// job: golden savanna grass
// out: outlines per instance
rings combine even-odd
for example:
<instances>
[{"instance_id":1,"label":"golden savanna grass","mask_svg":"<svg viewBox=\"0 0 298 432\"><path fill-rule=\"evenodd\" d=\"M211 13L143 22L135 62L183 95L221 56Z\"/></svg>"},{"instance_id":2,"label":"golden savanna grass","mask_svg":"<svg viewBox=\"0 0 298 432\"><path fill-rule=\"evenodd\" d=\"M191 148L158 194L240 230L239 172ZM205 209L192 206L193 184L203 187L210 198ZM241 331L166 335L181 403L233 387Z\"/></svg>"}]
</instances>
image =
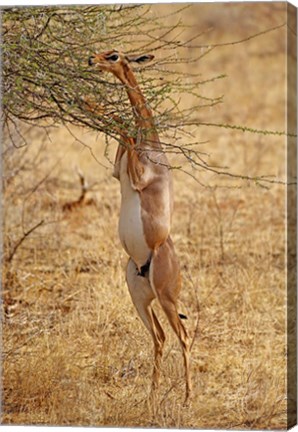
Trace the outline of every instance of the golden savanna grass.
<instances>
[{"instance_id":1,"label":"golden savanna grass","mask_svg":"<svg viewBox=\"0 0 298 432\"><path fill-rule=\"evenodd\" d=\"M188 406L183 406L184 387L183 364L179 345L159 307L154 306L167 332L158 404L153 408L148 401L152 367L152 343L132 304L125 282L125 267L127 259L118 239L117 230L120 197L119 184L111 175L112 167L103 154L104 138L88 131L58 127L45 134L39 129L30 131L30 145L5 159L5 175L11 177L5 192L3 208L5 250L14 245L26 230L43 220L44 224L30 234L19 247L11 263L3 268L3 365L2 423L11 424L30 424L199 428L286 428L286 338L285 233L285 185L274 185L264 188L248 181L221 176L202 170L198 173L200 184L182 172L174 171L175 207L172 234L181 263L183 284L180 300L180 311L188 316L186 324L192 340L191 365L193 396ZM200 70L203 79L226 73L225 79L202 86L203 96L224 95L224 103L212 109L202 108L198 114L204 122L240 124L257 129L285 130L286 77L285 26L242 43L219 47L202 59ZM245 133L235 130L203 126L193 131L198 141L205 141L200 150L209 154L208 163L228 167L231 173L246 175L270 175L285 179L285 137ZM200 43L222 43L240 40L286 21L285 3L238 4L199 4L183 12L182 19L196 31L211 29L202 36ZM89 192L90 203L68 212L62 211L63 205L76 199L80 193L79 179L75 171L77 165L94 188ZM96 158L74 136L92 148ZM154 14L163 8L174 7L153 5ZM180 158L179 163L192 172Z\"/></svg>"}]
</instances>

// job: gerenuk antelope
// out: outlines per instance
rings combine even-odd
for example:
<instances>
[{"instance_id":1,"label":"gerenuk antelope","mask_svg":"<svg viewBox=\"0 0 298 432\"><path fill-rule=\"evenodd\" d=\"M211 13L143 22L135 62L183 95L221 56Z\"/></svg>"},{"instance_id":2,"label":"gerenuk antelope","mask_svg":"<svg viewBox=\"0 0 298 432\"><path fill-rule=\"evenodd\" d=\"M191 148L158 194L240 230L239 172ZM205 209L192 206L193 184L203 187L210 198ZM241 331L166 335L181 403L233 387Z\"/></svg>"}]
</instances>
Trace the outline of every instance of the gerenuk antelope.
<instances>
[{"instance_id":1,"label":"gerenuk antelope","mask_svg":"<svg viewBox=\"0 0 298 432\"><path fill-rule=\"evenodd\" d=\"M172 179L168 161L163 151L154 122L152 113L141 91L131 67L131 63L144 64L152 60L154 56L150 55L128 56L116 50L112 50L93 55L89 59L89 65L96 67L99 71L112 73L125 86L132 108L135 120L136 132L136 138L129 137L122 133L123 141L119 145L115 161L114 176L119 179L121 188L121 206L119 224L119 233L121 244L129 256L126 274L126 279L131 297L141 319L153 338L155 355L152 382L152 394L158 388L159 384L161 360L165 338L165 334L151 306L152 299L157 298L181 344L184 358L186 387L186 401L189 397L191 389L189 365L189 338L185 327L181 321L185 316L179 314L177 308L177 300L181 288L180 267L170 235L170 231L173 206L173 198Z\"/></svg>"}]
</instances>

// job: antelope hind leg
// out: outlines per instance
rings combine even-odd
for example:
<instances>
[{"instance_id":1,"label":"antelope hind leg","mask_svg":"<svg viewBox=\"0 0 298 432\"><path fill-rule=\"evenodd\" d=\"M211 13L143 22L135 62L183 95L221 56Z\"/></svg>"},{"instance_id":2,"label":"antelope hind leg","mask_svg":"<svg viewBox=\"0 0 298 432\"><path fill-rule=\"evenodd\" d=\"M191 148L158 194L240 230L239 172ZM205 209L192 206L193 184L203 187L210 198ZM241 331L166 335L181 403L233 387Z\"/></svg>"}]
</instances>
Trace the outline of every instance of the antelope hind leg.
<instances>
[{"instance_id":1,"label":"antelope hind leg","mask_svg":"<svg viewBox=\"0 0 298 432\"><path fill-rule=\"evenodd\" d=\"M180 271L180 267L171 238L169 237L166 242L155 251L154 251L150 265L149 276L150 283L172 327L178 338L182 348L185 370L186 392L186 402L190 396L191 386L189 360L189 351L190 347L188 334L179 316L177 309L177 301L181 286Z\"/></svg>"},{"instance_id":2,"label":"antelope hind leg","mask_svg":"<svg viewBox=\"0 0 298 432\"><path fill-rule=\"evenodd\" d=\"M127 283L131 297L139 315L147 329L150 333L152 337L154 345L154 355L155 353L152 382L152 390L158 390L160 374L160 369L163 347L165 339L165 334L155 314L150 305L155 296L154 292L152 290L149 282L147 278L138 275L138 270L136 264L130 258L127 266L126 277Z\"/></svg>"}]
</instances>

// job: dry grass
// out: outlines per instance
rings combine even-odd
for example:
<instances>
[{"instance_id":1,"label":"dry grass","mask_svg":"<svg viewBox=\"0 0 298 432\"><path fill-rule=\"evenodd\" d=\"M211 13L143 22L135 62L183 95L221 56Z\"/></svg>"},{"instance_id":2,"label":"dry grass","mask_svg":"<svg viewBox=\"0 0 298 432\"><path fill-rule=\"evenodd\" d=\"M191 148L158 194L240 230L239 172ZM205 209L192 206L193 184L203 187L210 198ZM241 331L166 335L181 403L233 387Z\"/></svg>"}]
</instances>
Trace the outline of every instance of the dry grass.
<instances>
[{"instance_id":1,"label":"dry grass","mask_svg":"<svg viewBox=\"0 0 298 432\"><path fill-rule=\"evenodd\" d=\"M286 427L286 353L285 334L286 298L285 275L285 187L273 186L267 189L201 172L200 181L218 188L204 188L180 172L175 172L175 212L172 233L181 262L184 283L181 295L181 311L190 317L186 323L193 341L191 368L194 390L189 406L183 407L183 367L178 343L157 306L168 335L162 367L162 380L158 407L153 408L148 402L152 364L151 340L136 314L125 285L124 268L127 259L116 234L120 195L118 182L111 178L111 167L102 154L102 139L84 131L73 131L92 147L97 157L107 168L100 166L87 149L77 142L64 128L51 131L50 140L35 132L30 146L21 159L29 161L25 169L12 179L4 197L5 248L22 236L22 223L26 230L44 218L45 223L22 243L10 265L4 266L3 373L3 395L2 422L10 424L90 425L99 426L150 426L154 427L274 429ZM284 64L283 28L242 44L220 48L202 60L202 77L225 72L228 76L224 82L211 84L205 90L215 94L225 94L225 104L213 110L200 113L203 120L222 121L269 129L284 129ZM196 131L199 140L210 140L204 147L213 163L228 166L235 173L284 175L285 139L246 134L214 128L202 128ZM216 29L203 37L211 43L236 40L285 21L282 4L198 5L197 14L188 14L189 23L204 28L213 25ZM79 181L73 169L78 164L90 182L97 182L96 190L90 194L97 202L68 213L62 211L63 204L79 197ZM11 172L7 161L6 172ZM39 187L30 192L40 182Z\"/></svg>"}]
</instances>

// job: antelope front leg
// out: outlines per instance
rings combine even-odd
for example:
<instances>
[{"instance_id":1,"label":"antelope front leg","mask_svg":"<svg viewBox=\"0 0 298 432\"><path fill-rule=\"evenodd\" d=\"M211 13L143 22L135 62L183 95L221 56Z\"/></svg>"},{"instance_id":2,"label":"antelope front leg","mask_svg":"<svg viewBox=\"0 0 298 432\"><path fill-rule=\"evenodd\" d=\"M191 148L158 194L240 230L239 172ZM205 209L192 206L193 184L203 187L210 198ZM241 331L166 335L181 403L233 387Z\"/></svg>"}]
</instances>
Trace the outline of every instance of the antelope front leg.
<instances>
[{"instance_id":1,"label":"antelope front leg","mask_svg":"<svg viewBox=\"0 0 298 432\"><path fill-rule=\"evenodd\" d=\"M121 159L126 150L126 147L123 145L125 144L119 144L117 150L114 163L113 177L117 179L118 180L120 180L120 165Z\"/></svg>"},{"instance_id":2,"label":"antelope front leg","mask_svg":"<svg viewBox=\"0 0 298 432\"><path fill-rule=\"evenodd\" d=\"M152 165L143 163L140 159L140 156L138 152L135 148L133 143L128 150L128 173L130 178L131 184L133 189L140 192L152 182L154 178L154 174L152 170Z\"/></svg>"}]
</instances>

